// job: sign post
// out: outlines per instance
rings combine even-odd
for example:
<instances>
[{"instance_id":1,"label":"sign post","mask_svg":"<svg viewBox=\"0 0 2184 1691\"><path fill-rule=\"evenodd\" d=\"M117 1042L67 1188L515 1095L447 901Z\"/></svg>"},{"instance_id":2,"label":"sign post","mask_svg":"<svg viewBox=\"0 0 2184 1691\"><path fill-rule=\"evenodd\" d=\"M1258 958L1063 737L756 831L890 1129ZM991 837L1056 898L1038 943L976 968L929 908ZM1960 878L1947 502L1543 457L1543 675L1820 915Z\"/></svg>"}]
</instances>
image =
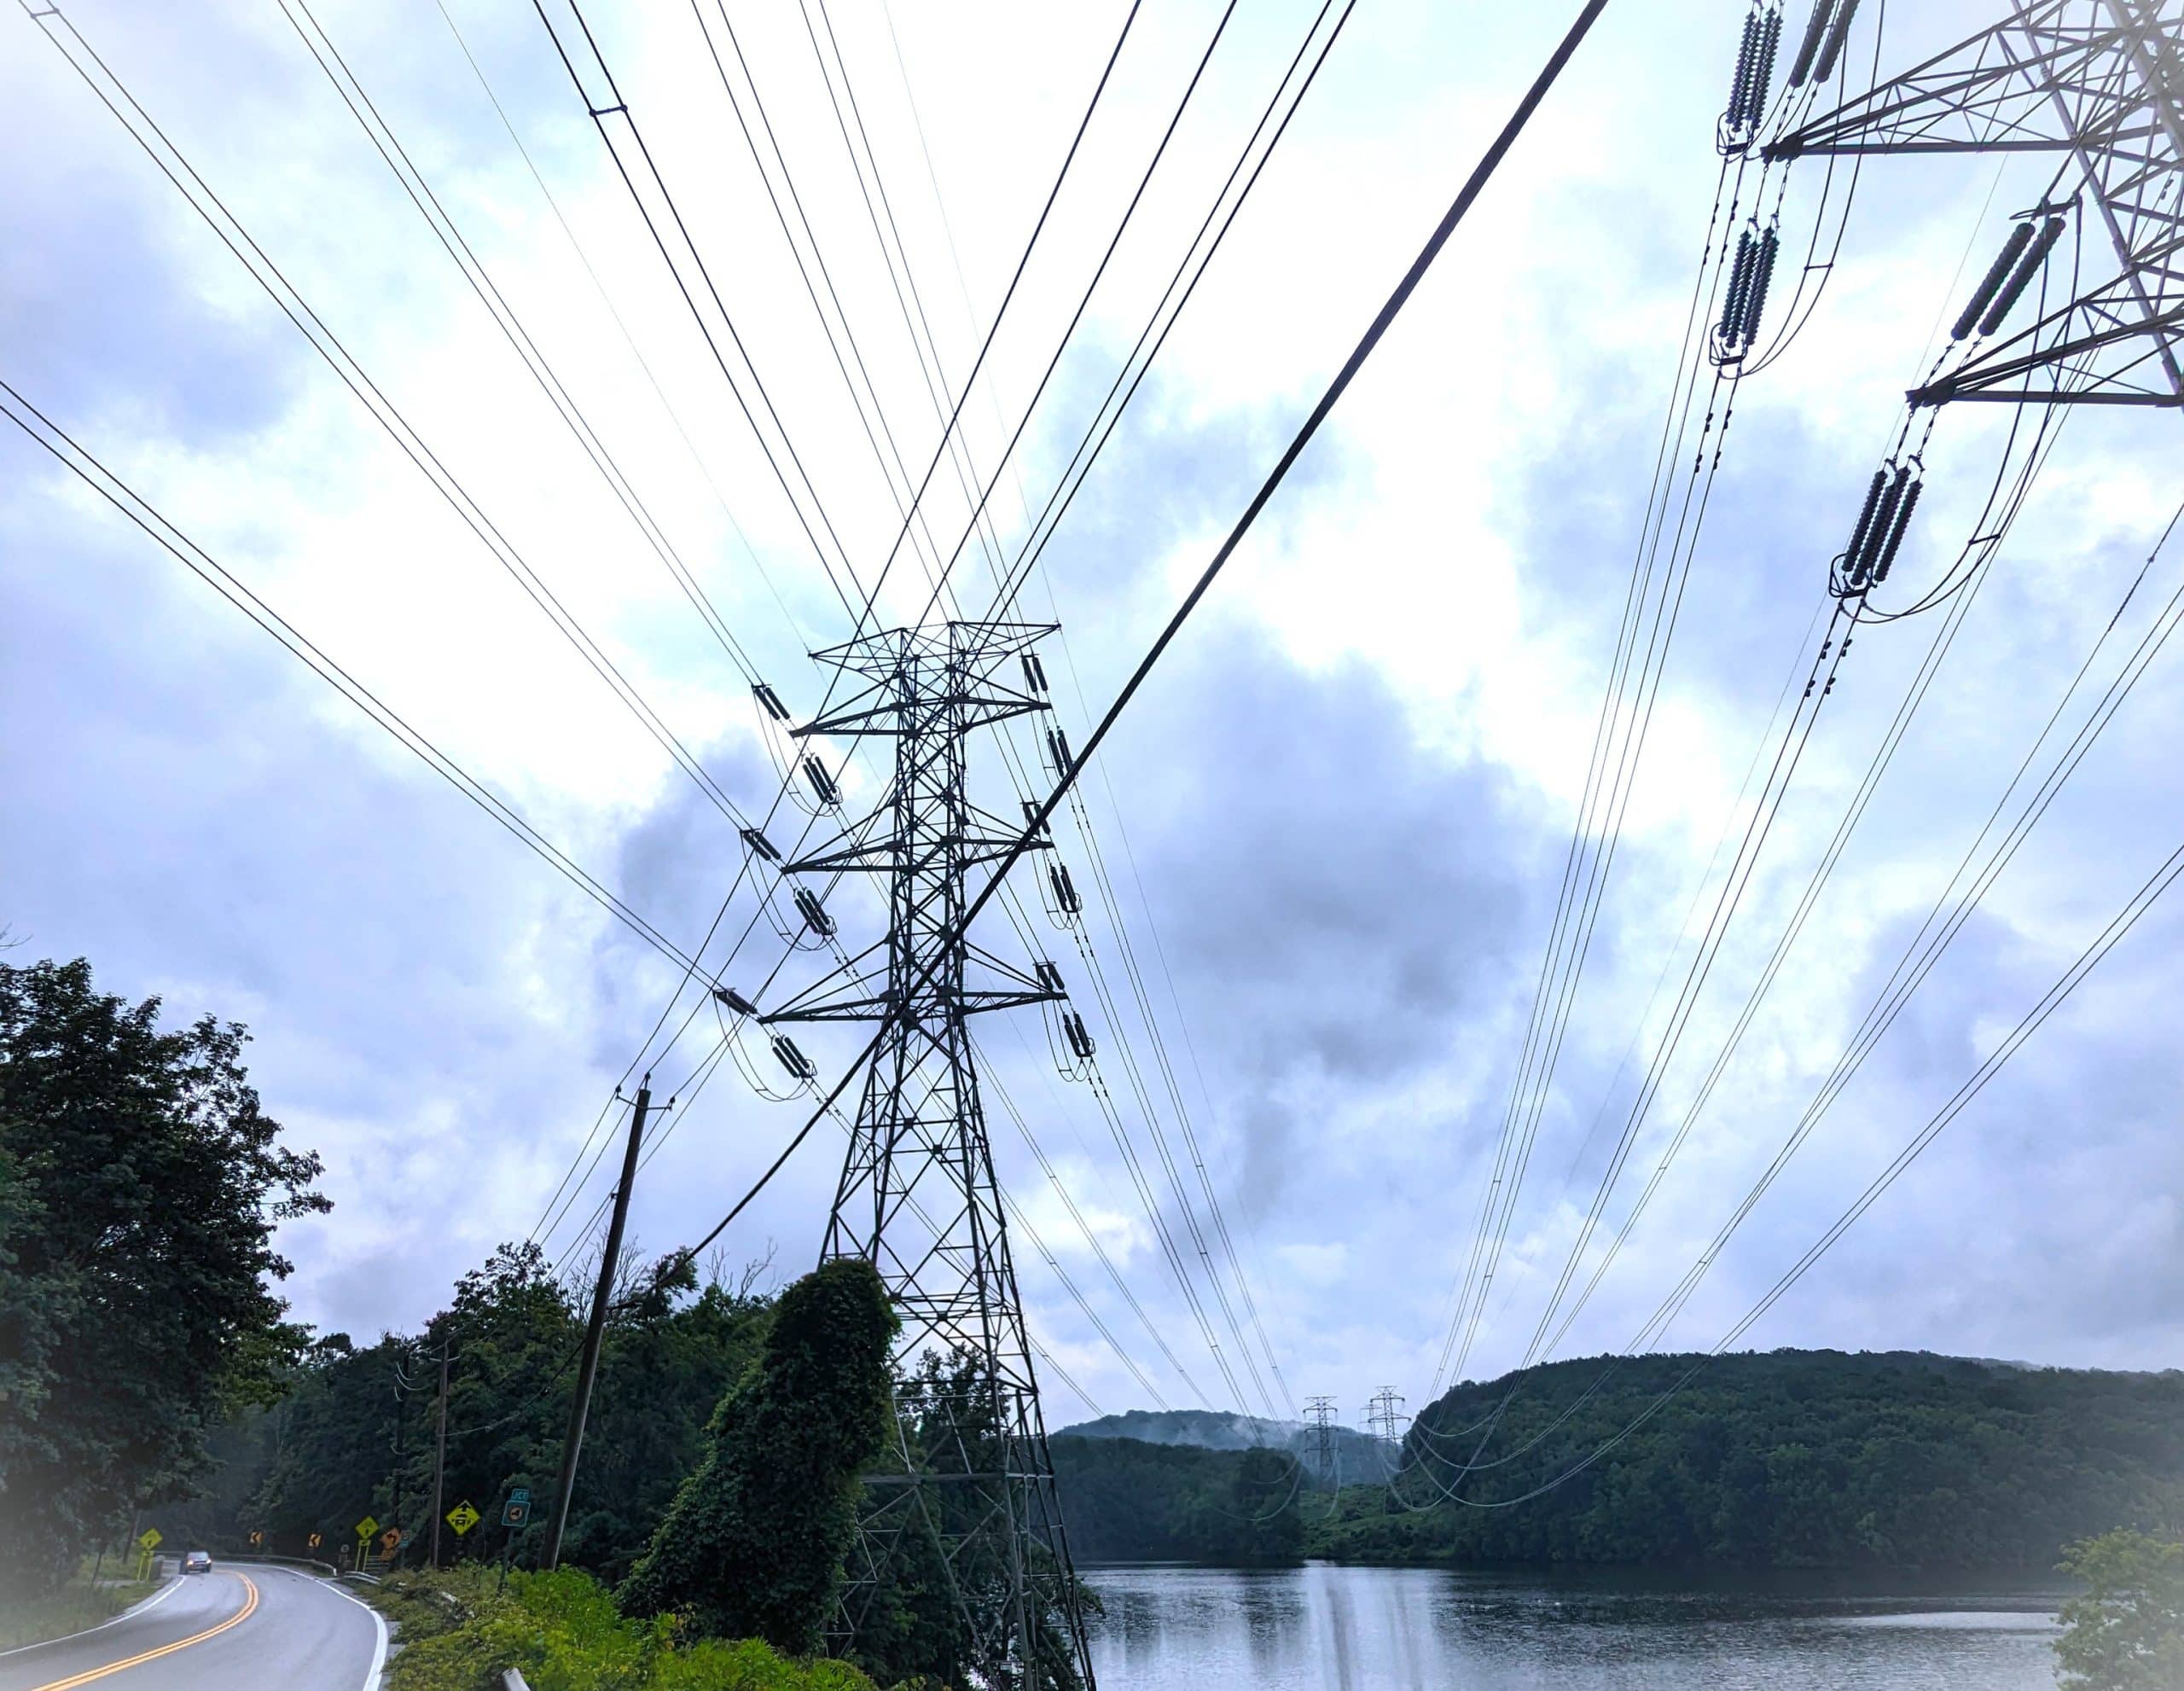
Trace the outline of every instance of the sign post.
<instances>
[{"instance_id":1,"label":"sign post","mask_svg":"<svg viewBox=\"0 0 2184 1691\"><path fill-rule=\"evenodd\" d=\"M136 1540L140 1550L138 1577L140 1581L148 1578L153 1559L153 1553L164 1537L156 1527L149 1527Z\"/></svg>"},{"instance_id":2,"label":"sign post","mask_svg":"<svg viewBox=\"0 0 2184 1691\"><path fill-rule=\"evenodd\" d=\"M498 1588L504 1592L514 1537L528 1522L531 1506L531 1493L527 1485L510 1488L505 1500L501 1518L504 1531L502 1564Z\"/></svg>"}]
</instances>

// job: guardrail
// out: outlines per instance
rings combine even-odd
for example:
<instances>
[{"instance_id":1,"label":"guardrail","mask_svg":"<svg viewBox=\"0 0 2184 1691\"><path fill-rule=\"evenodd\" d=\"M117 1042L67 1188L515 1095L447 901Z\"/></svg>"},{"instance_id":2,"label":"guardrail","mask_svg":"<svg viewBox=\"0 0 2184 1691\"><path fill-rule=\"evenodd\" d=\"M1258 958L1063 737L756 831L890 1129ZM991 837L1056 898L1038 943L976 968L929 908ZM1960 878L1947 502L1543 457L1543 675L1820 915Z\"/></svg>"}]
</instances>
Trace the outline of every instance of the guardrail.
<instances>
[{"instance_id":1,"label":"guardrail","mask_svg":"<svg viewBox=\"0 0 2184 1691\"><path fill-rule=\"evenodd\" d=\"M257 1565L307 1568L322 1572L328 1577L339 1577L341 1572L333 1564L311 1558L258 1553L224 1553L218 1560L227 1563L248 1563Z\"/></svg>"}]
</instances>

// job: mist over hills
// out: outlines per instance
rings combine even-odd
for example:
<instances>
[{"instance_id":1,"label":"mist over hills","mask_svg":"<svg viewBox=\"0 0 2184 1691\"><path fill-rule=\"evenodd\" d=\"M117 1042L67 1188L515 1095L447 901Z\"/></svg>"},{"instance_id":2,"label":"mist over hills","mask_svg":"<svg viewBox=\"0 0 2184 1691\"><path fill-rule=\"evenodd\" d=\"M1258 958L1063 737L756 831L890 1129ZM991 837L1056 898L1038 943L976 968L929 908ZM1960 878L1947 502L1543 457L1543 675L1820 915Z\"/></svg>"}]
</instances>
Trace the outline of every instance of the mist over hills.
<instances>
[{"instance_id":1,"label":"mist over hills","mask_svg":"<svg viewBox=\"0 0 2184 1691\"><path fill-rule=\"evenodd\" d=\"M1258 1418L1235 1413L1194 1409L1157 1411L1135 1409L1056 1429L1054 1436L1092 1438L1126 1438L1155 1445L1183 1446L1220 1451L1269 1449L1293 1455L1311 1468L1316 1461L1317 1436L1314 1428L1300 1421ZM1381 1478L1394 1458L1394 1450L1368 1433L1339 1424L1332 1429L1334 1460L1343 1481Z\"/></svg>"}]
</instances>

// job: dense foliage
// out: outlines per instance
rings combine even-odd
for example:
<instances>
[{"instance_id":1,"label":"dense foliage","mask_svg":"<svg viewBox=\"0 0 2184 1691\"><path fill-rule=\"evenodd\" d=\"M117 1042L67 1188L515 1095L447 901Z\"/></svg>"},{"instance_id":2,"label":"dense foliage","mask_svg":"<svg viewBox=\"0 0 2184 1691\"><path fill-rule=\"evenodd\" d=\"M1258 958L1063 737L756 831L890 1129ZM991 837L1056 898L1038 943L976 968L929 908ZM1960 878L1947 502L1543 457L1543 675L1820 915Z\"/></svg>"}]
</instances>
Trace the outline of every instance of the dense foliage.
<instances>
[{"instance_id":1,"label":"dense foliage","mask_svg":"<svg viewBox=\"0 0 2184 1691\"><path fill-rule=\"evenodd\" d=\"M1185 1444L1156 1444L1128 1438L1063 1433L1050 1441L1054 1463L1063 1496L1072 1554L1086 1562L1190 1560L1231 1564L1294 1561L1302 1551L1304 1531L1305 1475L1293 1458L1271 1450L1217 1450Z\"/></svg>"},{"instance_id":2,"label":"dense foliage","mask_svg":"<svg viewBox=\"0 0 2184 1691\"><path fill-rule=\"evenodd\" d=\"M305 1334L283 1320L286 1305L270 1288L290 1268L270 1244L277 1221L328 1206L311 1187L321 1171L317 1158L282 1147L278 1124L263 1113L241 1060L244 1029L207 1017L183 1030L161 1031L157 998L133 1005L95 990L88 964L0 966L0 1593L21 1598L57 1589L84 1552L128 1526L134 1508L182 1495L210 1464L207 1427L247 1404L270 1401Z\"/></svg>"},{"instance_id":3,"label":"dense foliage","mask_svg":"<svg viewBox=\"0 0 2184 1691\"><path fill-rule=\"evenodd\" d=\"M1444 1558L1495 1562L2050 1570L2063 1543L2118 1526L2151 1526L2184 1519L2184 1373L2140 1374L2025 1368L1922 1354L1784 1351L1717 1357L1672 1398L1663 1395L1702 1360L1688 1355L1634 1358L1603 1377L1606 1359L1558 1363L1490 1383L1463 1383L1428 1408L1409 1435L1397 1502L1381 1496L1314 1534L1315 1552L1361 1560ZM1519 1508L1471 1508L1440 1501L1443 1486L1474 1502L1509 1500L1567 1475ZM1506 1403L1484 1443L1461 1431L1489 1419Z\"/></svg>"},{"instance_id":4,"label":"dense foliage","mask_svg":"<svg viewBox=\"0 0 2184 1691\"><path fill-rule=\"evenodd\" d=\"M582 1320L576 1296L552 1274L536 1246L504 1246L457 1282L450 1305L415 1334L383 1336L368 1346L336 1334L314 1343L283 1380L287 1396L274 1408L249 1413L213 1435L220 1461L205 1498L146 1512L168 1538L237 1549L258 1531L268 1549L304 1554L316 1532L324 1560L356 1543L351 1528L366 1516L404 1533L399 1560L412 1565L428 1553L441 1348L450 1355L444 1509L468 1500L486 1520L462 1538L443 1525L441 1558L509 1555L520 1566L536 1556L568 1415ZM752 1290L753 1273L726 1284L716 1265L703 1279L686 1267L664 1280L652 1272L632 1276L607 1328L563 1558L610 1578L619 1578L642 1553L677 1489L700 1461L714 1406L757 1356L771 1305ZM531 1530L508 1535L498 1525L502 1502L514 1486L530 1489L536 1511Z\"/></svg>"},{"instance_id":5,"label":"dense foliage","mask_svg":"<svg viewBox=\"0 0 2184 1691\"><path fill-rule=\"evenodd\" d=\"M710 1636L759 1638L795 1654L816 1650L839 1590L844 1560L855 1534L861 1474L886 1441L890 1421L890 1346L898 1325L879 1276L863 1260L839 1258L790 1285L779 1298L757 1363L739 1386L722 1400L708 1429L709 1449L677 1495L619 1595L624 1608L639 1614L676 1613Z\"/></svg>"},{"instance_id":6,"label":"dense foliage","mask_svg":"<svg viewBox=\"0 0 2184 1691\"><path fill-rule=\"evenodd\" d=\"M375 1595L399 1624L404 1647L387 1665L388 1691L500 1691L507 1670L518 1669L533 1691L872 1691L872 1682L856 1669L839 1661L789 1659L759 1641L694 1640L668 1618L626 1619L606 1589L581 1572L565 1568L553 1573L514 1573L502 1587L480 1571L392 1578Z\"/></svg>"},{"instance_id":7,"label":"dense foliage","mask_svg":"<svg viewBox=\"0 0 2184 1691\"><path fill-rule=\"evenodd\" d=\"M2064 1560L2063 1569L2086 1582L2086 1592L2065 1603L2059 1616L2066 1630L2055 1647L2064 1691L2174 1691L2184 1683L2184 1543L2120 1530L2071 1545Z\"/></svg>"}]
</instances>

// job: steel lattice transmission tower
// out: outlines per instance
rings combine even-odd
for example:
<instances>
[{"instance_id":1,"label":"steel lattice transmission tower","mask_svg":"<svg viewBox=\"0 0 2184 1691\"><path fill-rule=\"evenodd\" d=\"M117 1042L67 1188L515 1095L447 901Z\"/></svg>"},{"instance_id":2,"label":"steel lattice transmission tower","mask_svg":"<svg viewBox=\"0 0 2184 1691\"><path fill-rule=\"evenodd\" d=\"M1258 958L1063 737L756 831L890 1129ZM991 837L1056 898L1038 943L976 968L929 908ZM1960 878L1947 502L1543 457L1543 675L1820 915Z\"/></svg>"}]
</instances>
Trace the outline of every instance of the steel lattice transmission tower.
<instances>
[{"instance_id":1,"label":"steel lattice transmission tower","mask_svg":"<svg viewBox=\"0 0 2184 1691\"><path fill-rule=\"evenodd\" d=\"M2184 406L2184 204L2179 204L2184 160L2184 7L2175 0L2018 0L2004 20L1858 97L1805 119L1758 148L1770 160L1816 154L2047 153L2065 160L2067 172L2045 203L2028 212L1983 287L1985 299L2007 301L2023 290L2061 231L2061 212L2079 200L2088 244L2111 249L2114 269L2102 260L2092 282L2021 330L1980 346L1966 361L1910 395L1914 405L1964 400ZM1845 27L1858 0L1818 0L1808 34ZM2065 364L2078 364L2082 374L2060 381Z\"/></svg>"},{"instance_id":2,"label":"steel lattice transmission tower","mask_svg":"<svg viewBox=\"0 0 2184 1691\"><path fill-rule=\"evenodd\" d=\"M966 740L973 730L1048 708L1032 647L1054 625L951 622L874 634L816 654L860 683L850 698L798 734L852 733L894 738L894 779L878 809L790 867L796 873L867 873L885 878L890 909L887 936L765 1018L766 1022L880 1021L882 1031L868 1061L822 1255L863 1258L875 1265L903 1321L897 1359L903 1432L893 1461L869 1477L861 1537L838 1625L846 1643L878 1622L870 1607L910 1534L937 1548L955 1609L970 1636L974 1669L990 1683L1091 1687L1092 1676L967 1025L971 1014L1060 999L1060 987L992 956L964 934L967 871L1004 857L1020 830L976 808L966 795Z\"/></svg>"},{"instance_id":3,"label":"steel lattice transmission tower","mask_svg":"<svg viewBox=\"0 0 2184 1691\"><path fill-rule=\"evenodd\" d=\"M1314 1461L1321 1481L1332 1484L1338 1473L1335 1426L1336 1404L1333 1397L1317 1396L1308 1400L1304 1408L1304 1421L1313 1432Z\"/></svg>"},{"instance_id":4,"label":"steel lattice transmission tower","mask_svg":"<svg viewBox=\"0 0 2184 1691\"><path fill-rule=\"evenodd\" d=\"M1403 1443L1403 1424L1408 1418L1402 1407L1406 1400L1391 1387L1383 1387L1368 1399L1365 1417L1366 1425L1379 1444L1384 1465Z\"/></svg>"}]
</instances>

